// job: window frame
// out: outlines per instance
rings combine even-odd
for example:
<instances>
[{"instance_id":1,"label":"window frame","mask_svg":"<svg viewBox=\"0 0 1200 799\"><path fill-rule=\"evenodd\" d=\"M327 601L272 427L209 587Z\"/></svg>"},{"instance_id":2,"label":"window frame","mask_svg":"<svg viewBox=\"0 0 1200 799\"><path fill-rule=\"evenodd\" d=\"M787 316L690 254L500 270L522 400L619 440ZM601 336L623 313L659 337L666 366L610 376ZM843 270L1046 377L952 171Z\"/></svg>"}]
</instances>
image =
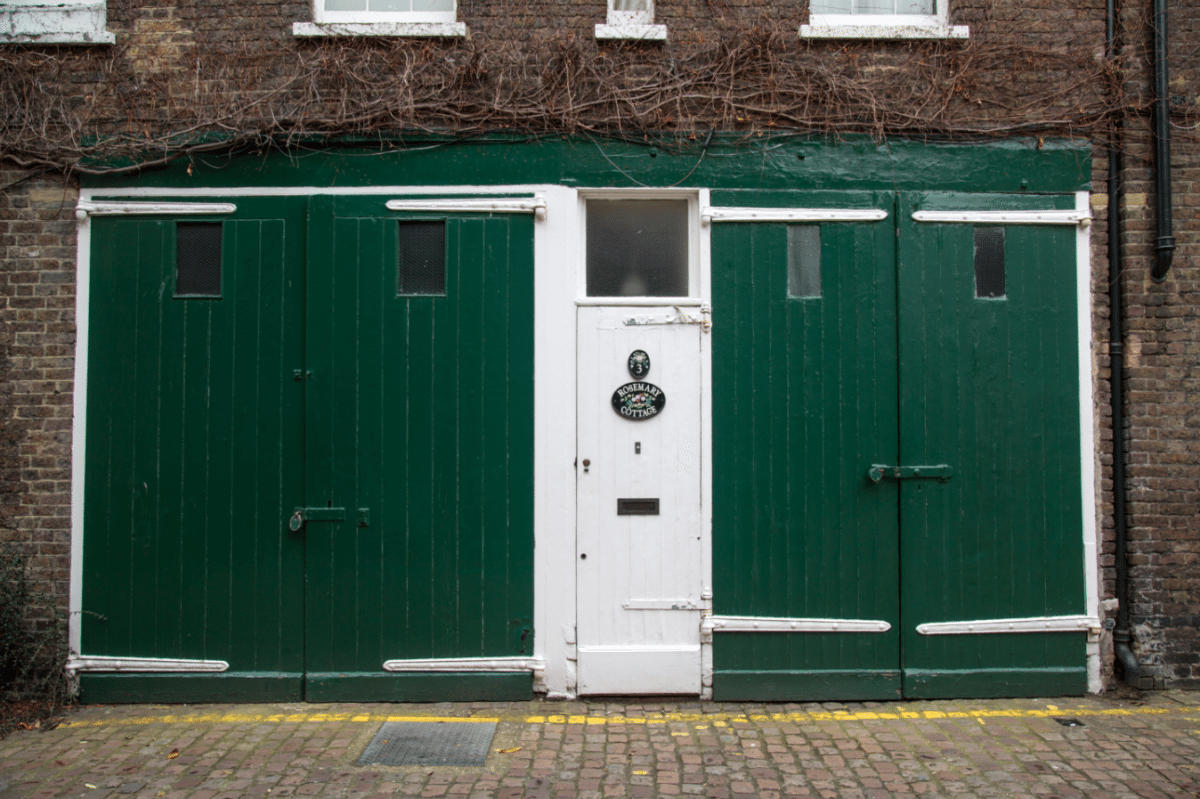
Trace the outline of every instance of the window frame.
<instances>
[{"instance_id":1,"label":"window frame","mask_svg":"<svg viewBox=\"0 0 1200 799\"><path fill-rule=\"evenodd\" d=\"M705 304L704 298L708 287L706 277L702 269L707 262L701 235L700 211L701 199L695 189L598 190L580 190L577 197L578 228L579 232L576 281L576 306L700 306ZM654 295L644 296L589 296L587 292L587 202L598 201L670 200L687 202L687 269L688 295L672 297Z\"/></svg>"},{"instance_id":2,"label":"window frame","mask_svg":"<svg viewBox=\"0 0 1200 799\"><path fill-rule=\"evenodd\" d=\"M607 0L606 24L595 24L595 39L614 39L660 41L667 39L667 26L654 24L655 8L655 0L646 0L647 9L634 11L620 10L615 8L615 0Z\"/></svg>"},{"instance_id":3,"label":"window frame","mask_svg":"<svg viewBox=\"0 0 1200 799\"><path fill-rule=\"evenodd\" d=\"M809 23L800 26L800 38L872 39L969 39L969 26L953 26L949 24L949 0L935 0L935 12L929 15L911 14L881 14L865 13L835 14L810 12Z\"/></svg>"},{"instance_id":4,"label":"window frame","mask_svg":"<svg viewBox=\"0 0 1200 799\"><path fill-rule=\"evenodd\" d=\"M314 22L321 23L443 23L457 21L458 5L457 0L451 0L454 7L451 11L438 12L416 11L328 11L324 9L325 0L313 0Z\"/></svg>"},{"instance_id":5,"label":"window frame","mask_svg":"<svg viewBox=\"0 0 1200 799\"><path fill-rule=\"evenodd\" d=\"M312 0L313 22L297 22L293 24L293 36L303 37L360 36L429 37L466 37L467 31L465 23L458 21L459 0L452 0L454 8L450 11L328 11L324 9L325 0Z\"/></svg>"},{"instance_id":6,"label":"window frame","mask_svg":"<svg viewBox=\"0 0 1200 799\"><path fill-rule=\"evenodd\" d=\"M0 0L0 44L77 44L86 45L115 43L115 35L106 30L107 20L106 0L68 0L64 2L49 0Z\"/></svg>"}]
</instances>

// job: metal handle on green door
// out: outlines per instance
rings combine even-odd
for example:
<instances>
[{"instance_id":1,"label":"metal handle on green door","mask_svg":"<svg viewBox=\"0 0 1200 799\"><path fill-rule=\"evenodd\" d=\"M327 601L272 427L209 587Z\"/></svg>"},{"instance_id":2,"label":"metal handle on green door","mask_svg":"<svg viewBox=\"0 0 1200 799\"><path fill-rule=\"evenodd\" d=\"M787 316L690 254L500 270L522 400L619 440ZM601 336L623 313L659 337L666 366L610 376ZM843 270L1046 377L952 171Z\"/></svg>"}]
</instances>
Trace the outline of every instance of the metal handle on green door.
<instances>
[{"instance_id":1,"label":"metal handle on green door","mask_svg":"<svg viewBox=\"0 0 1200 799\"><path fill-rule=\"evenodd\" d=\"M872 481L878 483L885 477L893 479L938 479L944 482L949 480L954 475L954 468L948 465L910 466L895 466L880 464L874 464L869 468L868 476Z\"/></svg>"},{"instance_id":2,"label":"metal handle on green door","mask_svg":"<svg viewBox=\"0 0 1200 799\"><path fill-rule=\"evenodd\" d=\"M296 507L288 523L289 529L294 532L299 531L307 521L345 521L345 508L322 507L302 508Z\"/></svg>"}]
</instances>

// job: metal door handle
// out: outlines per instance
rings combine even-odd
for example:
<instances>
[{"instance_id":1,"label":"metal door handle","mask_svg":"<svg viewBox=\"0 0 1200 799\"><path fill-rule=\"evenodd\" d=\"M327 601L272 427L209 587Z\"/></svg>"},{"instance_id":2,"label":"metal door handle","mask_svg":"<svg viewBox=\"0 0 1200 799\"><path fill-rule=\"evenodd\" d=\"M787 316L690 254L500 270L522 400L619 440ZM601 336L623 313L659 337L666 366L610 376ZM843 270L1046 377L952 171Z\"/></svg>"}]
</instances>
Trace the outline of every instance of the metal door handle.
<instances>
[{"instance_id":1,"label":"metal door handle","mask_svg":"<svg viewBox=\"0 0 1200 799\"><path fill-rule=\"evenodd\" d=\"M289 520L288 526L291 531L295 532L300 530L307 521L345 521L345 509L340 507L336 508L330 507L320 507L304 508L296 507ZM360 526L365 526L362 522L362 518L360 514Z\"/></svg>"},{"instance_id":2,"label":"metal door handle","mask_svg":"<svg viewBox=\"0 0 1200 799\"><path fill-rule=\"evenodd\" d=\"M954 474L954 468L948 465L910 466L896 466L881 464L872 464L868 471L868 476L873 482L878 483L885 477L898 480L905 479L938 479L944 482L949 480Z\"/></svg>"}]
</instances>

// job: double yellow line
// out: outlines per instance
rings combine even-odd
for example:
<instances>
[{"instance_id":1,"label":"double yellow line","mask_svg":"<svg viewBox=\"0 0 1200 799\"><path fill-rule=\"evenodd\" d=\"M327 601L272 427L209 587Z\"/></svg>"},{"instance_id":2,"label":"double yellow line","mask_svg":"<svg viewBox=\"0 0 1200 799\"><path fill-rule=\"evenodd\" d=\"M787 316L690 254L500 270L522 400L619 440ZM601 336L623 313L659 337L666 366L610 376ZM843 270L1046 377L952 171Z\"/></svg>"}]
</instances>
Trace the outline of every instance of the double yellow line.
<instances>
[{"instance_id":1,"label":"double yellow line","mask_svg":"<svg viewBox=\"0 0 1200 799\"><path fill-rule=\"evenodd\" d=\"M284 713L227 711L71 720L63 723L62 727L137 726L156 724L242 724L416 722L440 723L491 722L507 721L530 724L576 725L586 726L625 725L699 724L723 727L735 724L837 722L888 720L1005 719L1063 717L1120 717L1155 716L1200 713L1200 706L1169 706L1114 708L1073 707L1065 708L1049 705L1044 708L1009 708L962 710L912 710L899 706L892 710L834 711L803 711L771 714L715 713L651 713L643 716L543 715L512 714L468 717L356 712L329 713L319 712Z\"/></svg>"}]
</instances>

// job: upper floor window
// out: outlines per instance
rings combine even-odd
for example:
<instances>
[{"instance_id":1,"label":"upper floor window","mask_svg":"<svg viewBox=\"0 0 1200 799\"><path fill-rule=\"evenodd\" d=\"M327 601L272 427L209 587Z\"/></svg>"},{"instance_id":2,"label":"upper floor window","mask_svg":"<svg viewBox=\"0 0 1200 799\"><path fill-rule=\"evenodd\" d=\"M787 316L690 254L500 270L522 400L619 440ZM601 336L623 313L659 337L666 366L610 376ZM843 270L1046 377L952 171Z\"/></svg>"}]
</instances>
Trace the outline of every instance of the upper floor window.
<instances>
[{"instance_id":1,"label":"upper floor window","mask_svg":"<svg viewBox=\"0 0 1200 799\"><path fill-rule=\"evenodd\" d=\"M654 0L607 0L607 17L606 24L596 24L595 29L596 39L621 39L664 40L666 36L666 25L654 25Z\"/></svg>"},{"instance_id":2,"label":"upper floor window","mask_svg":"<svg viewBox=\"0 0 1200 799\"><path fill-rule=\"evenodd\" d=\"M947 0L810 0L810 24L801 26L800 36L818 38L884 38L907 39L963 38L968 36L968 26L949 26Z\"/></svg>"},{"instance_id":3,"label":"upper floor window","mask_svg":"<svg viewBox=\"0 0 1200 799\"><path fill-rule=\"evenodd\" d=\"M0 0L0 43L61 44L109 44L115 41L114 35L106 30L106 0Z\"/></svg>"},{"instance_id":4,"label":"upper floor window","mask_svg":"<svg viewBox=\"0 0 1200 799\"><path fill-rule=\"evenodd\" d=\"M315 0L316 22L455 22L457 13L455 0Z\"/></svg>"},{"instance_id":5,"label":"upper floor window","mask_svg":"<svg viewBox=\"0 0 1200 799\"><path fill-rule=\"evenodd\" d=\"M313 0L314 23L293 23L293 34L299 36L372 36L461 37L467 34L465 23L457 22L457 0Z\"/></svg>"}]
</instances>

